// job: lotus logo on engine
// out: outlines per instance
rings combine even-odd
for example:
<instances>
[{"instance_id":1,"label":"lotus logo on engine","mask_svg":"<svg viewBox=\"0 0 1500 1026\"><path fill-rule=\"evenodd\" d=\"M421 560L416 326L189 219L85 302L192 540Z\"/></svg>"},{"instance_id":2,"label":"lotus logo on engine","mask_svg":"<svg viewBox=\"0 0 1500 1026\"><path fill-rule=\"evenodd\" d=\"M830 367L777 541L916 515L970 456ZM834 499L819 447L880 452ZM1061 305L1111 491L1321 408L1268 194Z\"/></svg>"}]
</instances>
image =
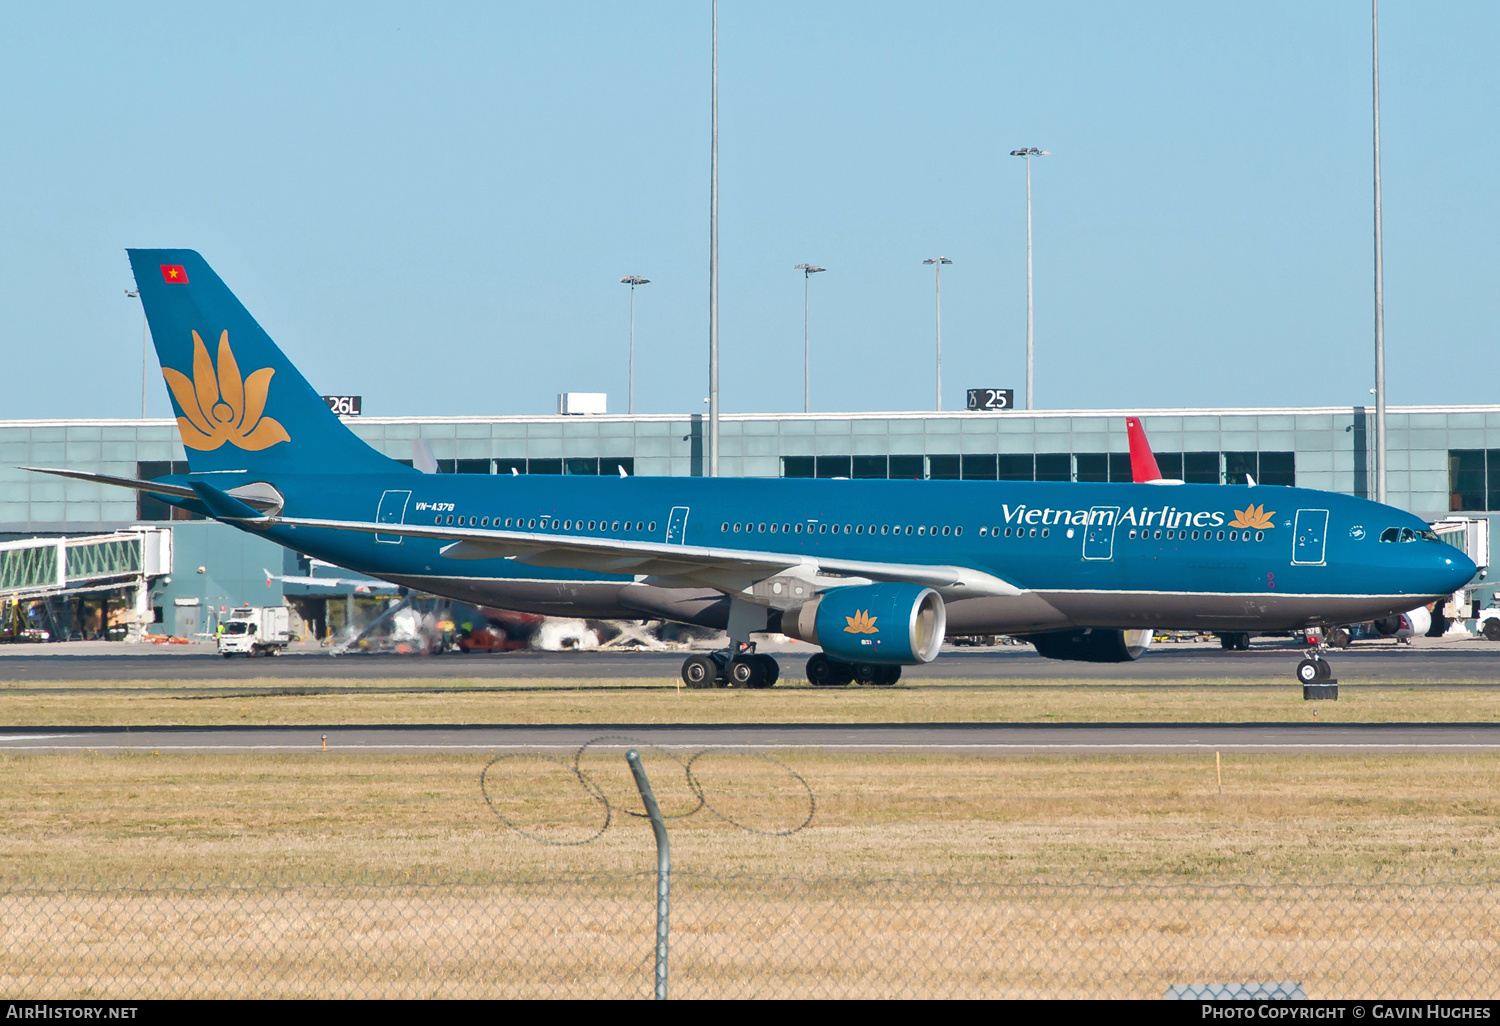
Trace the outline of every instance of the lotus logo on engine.
<instances>
[{"instance_id":1,"label":"lotus logo on engine","mask_svg":"<svg viewBox=\"0 0 1500 1026\"><path fill-rule=\"evenodd\" d=\"M880 632L875 625L878 618L870 616L867 611L857 609L854 616L845 618L848 625L845 629L845 633L860 634L875 634Z\"/></svg>"}]
</instances>

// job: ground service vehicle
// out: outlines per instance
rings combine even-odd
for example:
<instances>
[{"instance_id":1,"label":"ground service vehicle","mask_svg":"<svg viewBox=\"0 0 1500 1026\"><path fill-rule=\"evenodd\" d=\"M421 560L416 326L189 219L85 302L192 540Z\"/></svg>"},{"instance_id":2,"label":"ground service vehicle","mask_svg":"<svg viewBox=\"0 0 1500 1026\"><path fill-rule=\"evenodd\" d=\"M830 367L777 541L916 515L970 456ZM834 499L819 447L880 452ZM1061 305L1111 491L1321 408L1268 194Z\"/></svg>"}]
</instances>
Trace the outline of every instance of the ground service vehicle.
<instances>
[{"instance_id":1,"label":"ground service vehicle","mask_svg":"<svg viewBox=\"0 0 1500 1026\"><path fill-rule=\"evenodd\" d=\"M234 654L257 655L277 655L290 644L289 611L285 606L267 606L263 607L241 607L233 609L229 619L222 624L223 631L217 637L218 652L226 658Z\"/></svg>"},{"instance_id":2,"label":"ground service vehicle","mask_svg":"<svg viewBox=\"0 0 1500 1026\"><path fill-rule=\"evenodd\" d=\"M45 472L137 489L331 563L411 588L468 603L580 619L662 619L728 630L727 649L683 662L683 679L691 686L770 687L779 673L773 657L756 651L755 634L778 631L823 648L807 670L814 685L892 684L903 666L931 662L947 635L1006 634L1031 642L1048 659L1121 662L1144 655L1155 629L1230 632L1284 631L1386 618L1451 595L1475 577L1476 565L1409 512L1347 495L1284 486L1186 484L1162 478L1153 465L1131 482L967 481L529 476L424 473L377 452L345 426L198 253L190 250L141 249L128 252L187 454L190 472L147 481L60 469ZM1301 682L1330 678L1326 662L1317 653L1297 666Z\"/></svg>"}]
</instances>

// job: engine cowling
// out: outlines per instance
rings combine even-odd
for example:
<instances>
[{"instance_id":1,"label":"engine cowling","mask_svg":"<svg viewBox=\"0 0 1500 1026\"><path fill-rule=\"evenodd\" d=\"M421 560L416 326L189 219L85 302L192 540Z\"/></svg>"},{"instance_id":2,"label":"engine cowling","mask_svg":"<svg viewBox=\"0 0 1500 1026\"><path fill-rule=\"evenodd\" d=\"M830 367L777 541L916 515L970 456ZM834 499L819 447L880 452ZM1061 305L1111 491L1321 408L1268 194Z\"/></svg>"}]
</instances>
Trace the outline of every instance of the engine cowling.
<instances>
[{"instance_id":1,"label":"engine cowling","mask_svg":"<svg viewBox=\"0 0 1500 1026\"><path fill-rule=\"evenodd\" d=\"M1395 638L1399 640L1427 634L1432 626L1431 613L1423 606L1405 613L1375 621L1376 630L1383 636Z\"/></svg>"},{"instance_id":2,"label":"engine cowling","mask_svg":"<svg viewBox=\"0 0 1500 1026\"><path fill-rule=\"evenodd\" d=\"M912 665L931 662L939 653L946 631L946 607L936 590L913 584L888 583L836 588L822 594L797 609L783 613L782 631L792 637L821 646L827 655L841 661L890 665Z\"/></svg>"},{"instance_id":3,"label":"engine cowling","mask_svg":"<svg viewBox=\"0 0 1500 1026\"><path fill-rule=\"evenodd\" d=\"M1026 635L1021 639L1033 644L1040 655L1053 659L1102 663L1113 663L1133 661L1145 654L1151 644L1153 632L1148 630L1090 629L1081 629Z\"/></svg>"}]
</instances>

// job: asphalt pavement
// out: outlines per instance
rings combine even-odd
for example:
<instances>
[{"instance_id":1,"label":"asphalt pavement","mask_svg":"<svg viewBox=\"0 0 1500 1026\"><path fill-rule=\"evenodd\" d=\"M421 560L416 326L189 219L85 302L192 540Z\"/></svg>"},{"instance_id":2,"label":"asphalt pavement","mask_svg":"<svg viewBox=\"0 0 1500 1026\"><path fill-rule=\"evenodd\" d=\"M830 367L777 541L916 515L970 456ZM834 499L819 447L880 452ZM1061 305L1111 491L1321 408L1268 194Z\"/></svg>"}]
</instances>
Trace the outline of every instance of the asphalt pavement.
<instances>
[{"instance_id":1,"label":"asphalt pavement","mask_svg":"<svg viewBox=\"0 0 1500 1026\"><path fill-rule=\"evenodd\" d=\"M142 646L104 643L0 646L0 686L65 681L108 683L203 681L231 686L248 681L358 686L383 681L451 681L503 689L508 682L569 681L580 687L655 680L672 687L685 652L530 652L429 656L330 655L314 646L274 658L220 657L208 645ZM904 668L902 686L959 681L1004 683L1065 681L1114 686L1194 681L1236 685L1293 686L1292 672L1302 653L1289 644L1258 639L1247 652L1225 651L1214 645L1157 645L1136 663L1094 664L1043 659L1028 645L949 649L931 665ZM1449 684L1500 686L1500 645L1478 640L1421 639L1408 646L1389 641L1364 643L1328 656L1337 678L1344 683L1384 685ZM784 682L804 682L805 653L777 653Z\"/></svg>"},{"instance_id":2,"label":"asphalt pavement","mask_svg":"<svg viewBox=\"0 0 1500 1026\"><path fill-rule=\"evenodd\" d=\"M720 746L751 749L898 750L950 750L997 754L1056 751L1108 752L1201 750L1336 751L1500 749L1500 723L1422 724L1324 724L1302 723L1228 724L946 724L503 725L441 725L419 726L61 728L53 730L8 730L0 735L0 752L79 751L303 752L312 755L331 754L355 751L498 751L528 748L567 752L595 739L622 750L633 743L688 749Z\"/></svg>"}]
</instances>

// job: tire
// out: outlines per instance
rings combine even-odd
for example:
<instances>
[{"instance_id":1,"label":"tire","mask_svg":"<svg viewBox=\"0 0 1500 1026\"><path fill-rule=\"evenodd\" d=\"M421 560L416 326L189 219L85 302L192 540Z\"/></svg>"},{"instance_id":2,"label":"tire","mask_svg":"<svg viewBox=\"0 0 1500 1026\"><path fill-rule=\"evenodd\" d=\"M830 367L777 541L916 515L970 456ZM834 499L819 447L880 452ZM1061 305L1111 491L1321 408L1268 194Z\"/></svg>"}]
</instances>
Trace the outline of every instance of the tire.
<instances>
[{"instance_id":1,"label":"tire","mask_svg":"<svg viewBox=\"0 0 1500 1026\"><path fill-rule=\"evenodd\" d=\"M224 659L231 659L232 653L226 652L221 654Z\"/></svg>"},{"instance_id":2,"label":"tire","mask_svg":"<svg viewBox=\"0 0 1500 1026\"><path fill-rule=\"evenodd\" d=\"M821 652L815 654L808 660L806 671L809 682L816 687L832 687L845 686L851 682L853 674L849 674L847 664L836 663Z\"/></svg>"},{"instance_id":3,"label":"tire","mask_svg":"<svg viewBox=\"0 0 1500 1026\"><path fill-rule=\"evenodd\" d=\"M1341 628L1335 628L1329 631L1326 642L1329 647L1342 650L1348 647L1350 643L1350 638L1348 632Z\"/></svg>"},{"instance_id":4,"label":"tire","mask_svg":"<svg viewBox=\"0 0 1500 1026\"><path fill-rule=\"evenodd\" d=\"M1322 677L1319 668L1321 660L1303 659L1298 665L1295 672L1297 679L1304 684L1314 683Z\"/></svg>"},{"instance_id":5,"label":"tire","mask_svg":"<svg viewBox=\"0 0 1500 1026\"><path fill-rule=\"evenodd\" d=\"M1481 628L1481 632L1486 639L1493 642L1500 641L1500 619L1491 618L1485 620Z\"/></svg>"},{"instance_id":6,"label":"tire","mask_svg":"<svg viewBox=\"0 0 1500 1026\"><path fill-rule=\"evenodd\" d=\"M763 667L763 681L758 687L765 688L773 687L779 679L780 671L779 663L770 655L756 655L754 658L761 662Z\"/></svg>"},{"instance_id":7,"label":"tire","mask_svg":"<svg viewBox=\"0 0 1500 1026\"><path fill-rule=\"evenodd\" d=\"M1235 648L1239 651L1248 651L1250 639L1248 633L1240 633L1235 636Z\"/></svg>"},{"instance_id":8,"label":"tire","mask_svg":"<svg viewBox=\"0 0 1500 1026\"><path fill-rule=\"evenodd\" d=\"M899 679L901 667L870 664L858 664L855 668L855 677L861 685L882 686L888 686L895 683Z\"/></svg>"},{"instance_id":9,"label":"tire","mask_svg":"<svg viewBox=\"0 0 1500 1026\"><path fill-rule=\"evenodd\" d=\"M1318 676L1319 680L1327 680L1332 678L1332 672L1331 665L1325 660L1320 659L1316 660Z\"/></svg>"},{"instance_id":10,"label":"tire","mask_svg":"<svg viewBox=\"0 0 1500 1026\"><path fill-rule=\"evenodd\" d=\"M766 686L765 682L766 676L764 664L760 658L754 655L734 658L730 663L727 674L730 686L742 688L760 689Z\"/></svg>"},{"instance_id":11,"label":"tire","mask_svg":"<svg viewBox=\"0 0 1500 1026\"><path fill-rule=\"evenodd\" d=\"M695 689L707 689L715 686L719 670L717 662L707 655L695 655L687 658L682 665L681 676L687 687Z\"/></svg>"},{"instance_id":12,"label":"tire","mask_svg":"<svg viewBox=\"0 0 1500 1026\"><path fill-rule=\"evenodd\" d=\"M1235 647L1235 636L1228 634L1222 634L1218 637L1223 650L1231 650Z\"/></svg>"}]
</instances>

